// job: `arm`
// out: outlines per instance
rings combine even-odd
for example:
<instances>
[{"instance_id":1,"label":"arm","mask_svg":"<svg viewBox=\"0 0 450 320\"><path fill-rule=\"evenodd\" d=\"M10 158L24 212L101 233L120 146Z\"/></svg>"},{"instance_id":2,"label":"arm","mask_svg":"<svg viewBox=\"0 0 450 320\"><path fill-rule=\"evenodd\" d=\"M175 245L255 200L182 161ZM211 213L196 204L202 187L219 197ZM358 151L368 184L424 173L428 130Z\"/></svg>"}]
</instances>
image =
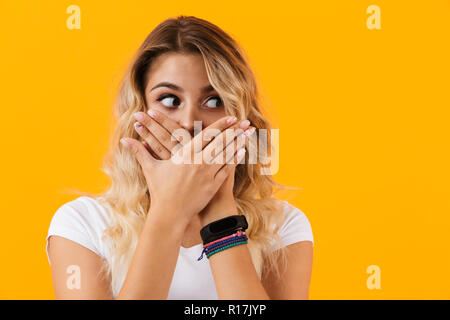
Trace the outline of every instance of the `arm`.
<instances>
[{"instance_id":1,"label":"arm","mask_svg":"<svg viewBox=\"0 0 450 320\"><path fill-rule=\"evenodd\" d=\"M158 219L163 216L159 212L167 215L167 211L156 209L149 213L142 232L126 277L121 289L116 298L121 299L166 299L170 286L175 268L182 239L183 224L172 224L170 219ZM98 273L102 268L103 259L92 251L70 240L57 236L52 236L49 240L49 255L51 262L52 274L56 299L112 299L111 284L110 279L106 277L104 273ZM68 278L72 275L67 273L67 268L71 265L79 266L81 285L79 289L74 288L70 289L67 285Z\"/></svg>"},{"instance_id":2,"label":"arm","mask_svg":"<svg viewBox=\"0 0 450 320\"><path fill-rule=\"evenodd\" d=\"M262 275L263 285L273 300L304 300L308 299L309 293L309 288L312 270L313 256L313 246L311 241L302 241L287 246L287 265L285 270L283 270L281 264L279 266L282 271L286 271L282 275L281 279L277 279L274 274L270 272Z\"/></svg>"},{"instance_id":3,"label":"arm","mask_svg":"<svg viewBox=\"0 0 450 320\"><path fill-rule=\"evenodd\" d=\"M163 215L168 213L161 209L157 209L149 213L142 232L127 274L126 278L116 299L167 299L168 293L175 269L182 240L183 232L185 228L184 224L173 223L171 219L164 219ZM159 211L158 215L155 211Z\"/></svg>"},{"instance_id":4,"label":"arm","mask_svg":"<svg viewBox=\"0 0 450 320\"><path fill-rule=\"evenodd\" d=\"M242 244L225 250L215 254L210 257L210 264L219 298L220 299L259 300L268 299L279 300L293 300L308 299L310 279L311 278L313 255L313 247L311 241L302 241L287 246L287 262L285 270L280 262L281 279L277 279L275 275L271 272L262 275L262 282L258 277L252 261L247 244ZM227 210L223 207L222 209L209 207L216 213L209 215L208 220L203 221L203 225L236 213Z\"/></svg>"},{"instance_id":5,"label":"arm","mask_svg":"<svg viewBox=\"0 0 450 320\"><path fill-rule=\"evenodd\" d=\"M270 299L258 276L252 261L250 253L247 244L242 244L227 249L212 255L209 259L219 299L227 300L266 300ZM224 191L235 181L231 175L226 181L223 188L200 214L202 227L212 222L237 213L238 212L234 202L223 197Z\"/></svg>"},{"instance_id":6,"label":"arm","mask_svg":"<svg viewBox=\"0 0 450 320\"><path fill-rule=\"evenodd\" d=\"M279 267L282 274L281 279L277 279L273 273L262 274L262 282L258 277L251 258L247 244L242 244L225 250L210 256L210 264L219 298L224 299L245 299L250 300L261 299L274 299L291 300L308 299L309 285L311 276L313 255L312 241L302 241L287 246L287 265L285 271L280 261ZM203 226L220 219L237 213L238 211L231 192L234 180L232 174L226 180L215 196L208 205L200 214L201 221Z\"/></svg>"},{"instance_id":7,"label":"arm","mask_svg":"<svg viewBox=\"0 0 450 320\"><path fill-rule=\"evenodd\" d=\"M133 138L124 138L120 140L123 148L127 149L135 156L141 167L147 183L148 189L152 197L152 208L148 214L126 277L117 298L122 299L166 299L168 294L184 232L191 219L206 206L235 166L235 164L224 165L212 161L216 156L212 156L212 151L216 151L219 146L224 152L218 154L223 157L228 155L228 147L223 145L226 129L232 126L233 130L241 124L235 123L237 118L223 117L207 128L217 130L221 133L210 143L202 139L202 135L198 135L177 151L177 157L185 161L177 162L170 160L157 160L149 152L145 145ZM78 247L75 243L65 242L61 238L58 242L59 249L51 252L51 259L55 261L53 267L55 274L55 291L58 290L58 298L112 297L106 288L110 287L106 281L100 282L97 277L102 261L95 253L88 254L87 249ZM89 287L73 295L64 290L65 280L64 268L67 268L67 260L83 269L84 281L89 281L95 288ZM200 164L192 164L190 158L201 152L206 154ZM236 151L243 147L244 139L238 139ZM203 148L199 151L193 147L199 144ZM244 120L244 127L248 127L249 123Z\"/></svg>"},{"instance_id":8,"label":"arm","mask_svg":"<svg viewBox=\"0 0 450 320\"><path fill-rule=\"evenodd\" d=\"M71 240L58 236L51 236L49 239L49 245L48 250L51 263L51 268L55 298L58 299L68 299L72 300L85 299L93 300L96 299L112 299L112 293L110 290L110 281L106 278L104 273L99 273L102 267L103 259L97 254L83 246ZM70 277L79 276L80 288L69 287L66 283L70 282ZM67 273L70 266L78 266L79 274L72 273L72 274Z\"/></svg>"},{"instance_id":9,"label":"arm","mask_svg":"<svg viewBox=\"0 0 450 320\"><path fill-rule=\"evenodd\" d=\"M210 257L210 265L214 278L219 299L255 300L266 300L270 299L268 294L259 279L251 259L247 244L242 244L237 246L229 248Z\"/></svg>"}]
</instances>

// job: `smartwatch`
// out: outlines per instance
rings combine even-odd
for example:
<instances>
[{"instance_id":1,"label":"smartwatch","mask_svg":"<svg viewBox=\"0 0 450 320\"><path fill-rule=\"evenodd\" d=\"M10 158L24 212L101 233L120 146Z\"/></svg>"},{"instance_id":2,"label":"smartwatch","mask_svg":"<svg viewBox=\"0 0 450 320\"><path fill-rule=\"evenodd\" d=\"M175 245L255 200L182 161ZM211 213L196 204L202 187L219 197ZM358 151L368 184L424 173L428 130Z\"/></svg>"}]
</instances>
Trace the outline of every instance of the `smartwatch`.
<instances>
[{"instance_id":1,"label":"smartwatch","mask_svg":"<svg viewBox=\"0 0 450 320\"><path fill-rule=\"evenodd\" d=\"M248 224L246 219L244 215L234 215L215 221L205 226L200 230L200 234L204 244L214 241L221 238L232 234L236 231L240 230L244 231L248 228Z\"/></svg>"}]
</instances>

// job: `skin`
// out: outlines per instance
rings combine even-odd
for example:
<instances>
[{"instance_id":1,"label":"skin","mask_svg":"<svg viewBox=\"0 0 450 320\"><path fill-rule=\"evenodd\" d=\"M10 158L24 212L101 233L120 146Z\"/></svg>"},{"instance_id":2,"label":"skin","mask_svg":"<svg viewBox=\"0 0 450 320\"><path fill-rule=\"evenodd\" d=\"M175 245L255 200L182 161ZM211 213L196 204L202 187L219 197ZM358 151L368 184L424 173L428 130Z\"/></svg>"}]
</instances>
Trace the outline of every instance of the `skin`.
<instances>
[{"instance_id":1,"label":"skin","mask_svg":"<svg viewBox=\"0 0 450 320\"><path fill-rule=\"evenodd\" d=\"M167 160L174 145L166 142L170 140L170 133L175 129L182 128L186 130L193 136L194 132L194 121L201 121L203 128L209 127L219 119L226 116L225 111L218 94L214 89L203 94L201 89L210 86L203 60L200 55L170 54L160 56L154 60L148 72L148 81L145 92L146 106L155 113L159 122L144 113L139 113L142 117L143 130L137 132L144 135L148 150L156 150L156 156ZM190 247L202 242L199 232L205 223L202 218L212 220L214 212L221 209L225 209L229 212L236 212L232 190L234 183L234 170L229 176L213 198L209 206L198 215L193 216L189 223L183 242L183 247ZM177 85L182 88L183 92L165 87L159 87L153 90L151 89L162 82L169 82ZM246 129L249 123L243 123L242 126L237 124L231 127ZM164 136L165 128L169 134ZM158 101L160 97L166 97L162 100ZM168 97L164 95L173 95Z\"/></svg>"},{"instance_id":2,"label":"skin","mask_svg":"<svg viewBox=\"0 0 450 320\"><path fill-rule=\"evenodd\" d=\"M237 134L232 144L236 150L243 146L248 138L241 139L243 129L251 134L252 128L246 120L228 123L226 114L216 91L202 92L202 88L210 85L201 56L170 53L157 58L149 69L145 97L147 106L154 114L139 112L134 115L136 121L141 126L135 126L141 141L127 138L124 147L135 155L141 166L152 197L152 203L125 281L116 299L166 299L175 268L180 246L187 247L202 243L199 232L202 227L215 220L238 213L233 195L234 173L238 158L235 152L232 164L202 164L197 166L173 163L170 159L172 151L179 147L176 154L185 156L194 154L193 144L200 141L203 152L227 160L227 147L220 138L231 128ZM210 257L210 263L219 299L307 299L312 267L312 242L302 241L288 246L288 264L281 280L277 280L273 274L264 275L262 282L258 278L246 244L233 247ZM56 299L110 299L109 280L98 273L102 258L83 246L62 237L52 236L49 240L49 250ZM82 271L81 289L69 290L66 286L67 276L66 267L74 264L79 265ZM182 128L190 134L180 144L170 139L172 131ZM203 141L202 136L210 128L216 128L220 134L211 141ZM166 87L152 88L163 81L173 83L182 88L182 92ZM194 120L201 120L204 130L201 134L194 136ZM217 155L209 151L216 149L222 151ZM159 100L162 96L172 94Z\"/></svg>"}]
</instances>

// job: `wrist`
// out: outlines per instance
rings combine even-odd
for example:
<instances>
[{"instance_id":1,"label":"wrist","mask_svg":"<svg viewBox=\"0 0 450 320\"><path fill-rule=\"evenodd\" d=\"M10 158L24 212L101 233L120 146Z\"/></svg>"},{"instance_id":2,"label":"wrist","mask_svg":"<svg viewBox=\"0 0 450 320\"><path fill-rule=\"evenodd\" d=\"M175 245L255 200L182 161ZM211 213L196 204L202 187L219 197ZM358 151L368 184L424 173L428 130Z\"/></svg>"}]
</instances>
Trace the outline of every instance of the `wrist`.
<instances>
[{"instance_id":1,"label":"wrist","mask_svg":"<svg viewBox=\"0 0 450 320\"><path fill-rule=\"evenodd\" d=\"M200 216L200 220L202 227L203 227L210 223L229 216L239 214L236 206L233 200L233 203L229 203L222 205L216 205L213 207L209 207L206 211L201 213Z\"/></svg>"},{"instance_id":2,"label":"wrist","mask_svg":"<svg viewBox=\"0 0 450 320\"><path fill-rule=\"evenodd\" d=\"M182 237L189 222L187 219L182 218L182 215L175 209L168 206L160 206L152 205L149 211L145 222L146 228L150 227L152 228L154 227L158 228L161 232L168 233L174 236L178 236Z\"/></svg>"}]
</instances>

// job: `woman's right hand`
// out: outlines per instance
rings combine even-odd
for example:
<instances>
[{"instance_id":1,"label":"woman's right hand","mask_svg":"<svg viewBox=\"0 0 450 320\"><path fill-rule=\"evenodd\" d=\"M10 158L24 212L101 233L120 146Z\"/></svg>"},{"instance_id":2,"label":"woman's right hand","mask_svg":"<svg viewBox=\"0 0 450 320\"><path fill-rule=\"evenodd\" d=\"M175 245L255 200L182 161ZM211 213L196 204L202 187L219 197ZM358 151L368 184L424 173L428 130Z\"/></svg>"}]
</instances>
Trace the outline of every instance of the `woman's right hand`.
<instances>
[{"instance_id":1,"label":"woman's right hand","mask_svg":"<svg viewBox=\"0 0 450 320\"><path fill-rule=\"evenodd\" d=\"M121 143L134 154L142 169L147 182L151 199L151 209L156 208L157 214L163 214L166 219L173 219L174 223L188 225L194 215L204 209L227 177L241 160L245 154L245 144L246 136L242 134L239 124L233 125L237 120L229 121L233 117L224 117L212 124L185 144L179 147L168 160L159 160L152 156L144 145L138 140L131 138L121 138ZM233 130L233 144L228 141L227 128ZM204 134L215 137L212 141L203 138ZM193 161L198 158L202 161ZM244 152L238 153L239 149Z\"/></svg>"}]
</instances>

